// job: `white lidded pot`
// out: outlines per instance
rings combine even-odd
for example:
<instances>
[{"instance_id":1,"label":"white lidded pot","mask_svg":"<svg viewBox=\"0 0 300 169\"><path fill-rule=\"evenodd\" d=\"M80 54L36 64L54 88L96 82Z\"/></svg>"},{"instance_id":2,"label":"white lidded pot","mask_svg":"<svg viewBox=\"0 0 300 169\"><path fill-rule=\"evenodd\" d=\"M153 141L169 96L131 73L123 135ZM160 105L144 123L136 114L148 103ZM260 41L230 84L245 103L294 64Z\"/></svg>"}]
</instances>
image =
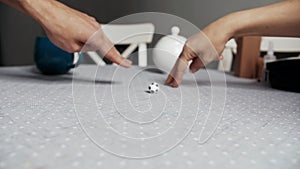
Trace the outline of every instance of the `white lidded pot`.
<instances>
[{"instance_id":1,"label":"white lidded pot","mask_svg":"<svg viewBox=\"0 0 300 169\"><path fill-rule=\"evenodd\" d=\"M179 35L180 30L178 26L173 26L171 29L171 35L167 35L163 37L158 41L153 50L153 56L152 56L155 66L159 69L164 72L169 73L173 67L182 50L187 39L184 37Z\"/></svg>"}]
</instances>

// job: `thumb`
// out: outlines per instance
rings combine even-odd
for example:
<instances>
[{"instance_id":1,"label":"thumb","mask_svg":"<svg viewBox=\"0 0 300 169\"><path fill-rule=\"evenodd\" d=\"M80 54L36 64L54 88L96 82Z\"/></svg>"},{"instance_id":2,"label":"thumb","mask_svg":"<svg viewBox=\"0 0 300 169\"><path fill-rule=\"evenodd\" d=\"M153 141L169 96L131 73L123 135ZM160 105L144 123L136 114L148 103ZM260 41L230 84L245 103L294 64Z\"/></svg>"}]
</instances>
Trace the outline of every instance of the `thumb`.
<instances>
[{"instance_id":1,"label":"thumb","mask_svg":"<svg viewBox=\"0 0 300 169\"><path fill-rule=\"evenodd\" d=\"M190 72L193 73L194 73L200 69L200 68L204 67L204 65L200 58L196 57L197 58L194 58L189 68L190 68Z\"/></svg>"}]
</instances>

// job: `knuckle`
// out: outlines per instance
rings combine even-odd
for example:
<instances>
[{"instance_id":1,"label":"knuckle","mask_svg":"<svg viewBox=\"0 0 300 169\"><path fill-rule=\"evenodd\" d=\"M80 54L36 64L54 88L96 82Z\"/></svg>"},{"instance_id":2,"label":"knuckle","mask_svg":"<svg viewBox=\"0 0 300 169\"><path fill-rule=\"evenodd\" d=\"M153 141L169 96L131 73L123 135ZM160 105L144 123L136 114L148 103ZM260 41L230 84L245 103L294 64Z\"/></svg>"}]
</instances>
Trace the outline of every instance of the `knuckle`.
<instances>
[{"instance_id":1,"label":"knuckle","mask_svg":"<svg viewBox=\"0 0 300 169\"><path fill-rule=\"evenodd\" d=\"M94 21L96 21L96 18L91 16L90 15L90 19Z\"/></svg>"},{"instance_id":2,"label":"knuckle","mask_svg":"<svg viewBox=\"0 0 300 169\"><path fill-rule=\"evenodd\" d=\"M67 48L68 53L69 52L70 53L79 52L81 49L83 47L77 44L73 44L71 45Z\"/></svg>"}]
</instances>

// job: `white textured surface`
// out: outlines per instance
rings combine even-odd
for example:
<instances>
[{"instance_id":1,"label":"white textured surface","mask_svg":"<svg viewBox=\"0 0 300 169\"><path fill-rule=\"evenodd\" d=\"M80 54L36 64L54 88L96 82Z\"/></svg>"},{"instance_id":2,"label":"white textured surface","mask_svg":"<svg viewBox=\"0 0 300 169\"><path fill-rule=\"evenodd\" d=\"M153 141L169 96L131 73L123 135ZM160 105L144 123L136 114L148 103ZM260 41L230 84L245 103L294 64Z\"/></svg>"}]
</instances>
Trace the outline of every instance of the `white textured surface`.
<instances>
[{"instance_id":1,"label":"white textured surface","mask_svg":"<svg viewBox=\"0 0 300 169\"><path fill-rule=\"evenodd\" d=\"M103 123L99 123L100 115L115 129L122 134L136 138L152 136L162 132L171 125L178 113L178 107L182 106L183 113L183 120L178 122L177 129L172 131L180 133L193 121L195 113L199 107L199 116L196 123L202 123L210 105L210 83L206 73L202 70L196 77L198 83L194 83L188 74L180 90L167 87L162 84L166 76L148 71L142 71L137 66L125 71L118 71L115 67L109 66L100 68L94 80L96 66L80 66L81 73L76 78L74 88L78 97L86 97L86 102L75 102L80 100L74 99L75 107L73 103L72 84L72 74L62 76L50 77L42 76L34 72L32 67L20 67L0 68L0 169L27 168L33 169L40 168L46 169L87 168L170 168L174 169L179 168L244 168L271 168L275 169L288 168L300 168L300 94L275 90L251 80L239 79L226 74L227 84L227 93L225 111L222 120L212 138L206 144L198 144L196 140L200 131L199 125L195 125L186 138L172 150L162 155L148 159L137 160L121 158L106 152L93 142L83 131L77 118L85 126L86 132L95 134L91 137L99 143L118 153L134 153L134 147L128 148L129 144L120 144L114 146L115 136L111 135ZM141 125L124 121L120 115L121 111L128 117L146 121L158 116L164 106L165 110L157 123ZM156 95L150 95L143 91L152 80L160 83L160 92ZM156 151L158 147L172 141L173 132L168 139L162 138L151 150L152 142L145 144L146 150ZM89 107L89 92L94 92L96 96L90 100L96 100L98 113ZM143 152L142 147L139 155L152 152L148 151ZM145 110L152 112L148 114L142 114ZM182 98L182 105L180 105L178 98ZM213 76L219 73L211 71ZM136 76L132 74L141 71ZM116 76L112 80L113 72Z\"/></svg>"}]
</instances>

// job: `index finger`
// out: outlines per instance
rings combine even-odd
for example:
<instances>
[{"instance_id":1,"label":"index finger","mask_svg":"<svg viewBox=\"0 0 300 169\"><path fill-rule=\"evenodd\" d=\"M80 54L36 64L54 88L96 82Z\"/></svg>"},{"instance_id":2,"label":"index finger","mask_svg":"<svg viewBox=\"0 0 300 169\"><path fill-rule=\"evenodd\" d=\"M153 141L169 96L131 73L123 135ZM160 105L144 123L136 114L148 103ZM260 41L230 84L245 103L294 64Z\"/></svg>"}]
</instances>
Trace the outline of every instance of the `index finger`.
<instances>
[{"instance_id":1,"label":"index finger","mask_svg":"<svg viewBox=\"0 0 300 169\"><path fill-rule=\"evenodd\" d=\"M173 87L177 87L181 84L183 75L187 67L188 63L188 61L187 61L181 57L179 57L176 62L166 80L165 84L167 85L171 85Z\"/></svg>"},{"instance_id":2,"label":"index finger","mask_svg":"<svg viewBox=\"0 0 300 169\"><path fill-rule=\"evenodd\" d=\"M124 67L130 67L132 63L131 61L121 56L121 55L115 47L113 43L105 36L107 35L102 34L102 45L99 46L100 50L105 56L107 58L111 61L115 63Z\"/></svg>"},{"instance_id":3,"label":"index finger","mask_svg":"<svg viewBox=\"0 0 300 169\"><path fill-rule=\"evenodd\" d=\"M88 40L87 45L85 45L87 49L85 50L98 50L108 59L114 63L124 67L130 67L132 64L133 63L129 60L121 56L121 55L114 45L107 37L101 29L98 30L98 31L94 33L90 39Z\"/></svg>"},{"instance_id":4,"label":"index finger","mask_svg":"<svg viewBox=\"0 0 300 169\"><path fill-rule=\"evenodd\" d=\"M132 65L132 61L129 60L121 56L121 55L115 47L113 46L105 55L105 57L109 59L111 61L119 65L127 68L131 66Z\"/></svg>"}]
</instances>

